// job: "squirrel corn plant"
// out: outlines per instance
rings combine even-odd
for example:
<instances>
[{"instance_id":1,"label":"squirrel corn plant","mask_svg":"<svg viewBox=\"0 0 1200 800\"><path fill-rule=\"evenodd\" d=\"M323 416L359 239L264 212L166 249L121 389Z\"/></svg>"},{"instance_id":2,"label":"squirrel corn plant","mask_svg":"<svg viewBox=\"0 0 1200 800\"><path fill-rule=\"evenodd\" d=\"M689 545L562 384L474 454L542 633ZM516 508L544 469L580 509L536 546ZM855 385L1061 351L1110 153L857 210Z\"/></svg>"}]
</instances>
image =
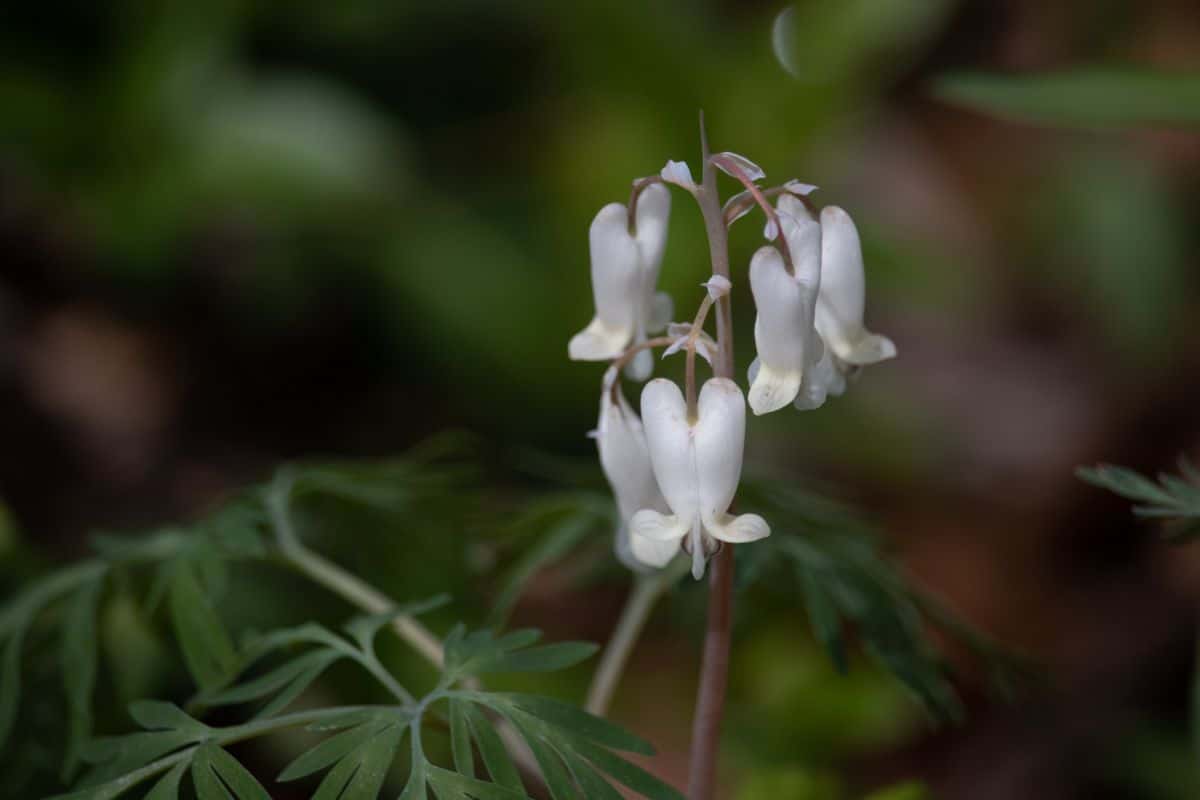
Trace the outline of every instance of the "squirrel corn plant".
<instances>
[{"instance_id":1,"label":"squirrel corn plant","mask_svg":"<svg viewBox=\"0 0 1200 800\"><path fill-rule=\"evenodd\" d=\"M734 588L781 588L805 608L815 635L843 671L852 641L897 678L936 719L955 719L962 713L945 663L924 635L930 625L960 640L1005 682L1023 665L929 594L914 587L883 554L872 531L836 504L775 480L742 475L747 404L755 417L785 409L811 410L842 394L863 367L895 356L893 342L864 328L864 266L857 231L845 211L811 204L814 187L794 181L763 187L764 171L740 154L710 152L702 130L702 169L698 183L685 163L669 161L659 174L635 180L629 202L601 208L589 234L595 317L567 345L571 359L605 362L594 438L611 497L574 486L539 497L489 533L491 547L534 541L501 566L485 622L436 633L425 620L445 612L446 597L402 604L316 550L311 542L325 506L336 502L391 517L405 532L423 518L483 504L463 501L474 469L441 441L386 463L289 464L203 519L133 538L95 537L95 555L36 580L0 606L0 762L36 763L48 750L36 734L16 735L43 693L22 692L22 681L36 676L28 664L47 640L56 644L66 731L58 753L66 799L106 800L137 791L150 799L255 800L272 796L268 782L240 762L236 744L301 729L313 740L274 778L320 800L370 800L394 785L402 800L517 800L525 797L677 800L684 796L627 757L652 755L651 745L603 718L655 602L688 576L709 581L708 617L692 736L687 798L712 799L729 661ZM627 603L593 673L584 709L540 695L495 691L493 675L544 673L583 664L598 648L582 642L541 643L537 630L507 630L507 620L531 576L615 531L615 554L634 576ZM133 593L144 616L166 623L192 686L177 705L160 699L136 701L127 712L137 731L99 737L95 729L102 609ZM225 587L245 577L234 565L286 570L348 603L358 614L338 627L299 617L266 632L234 636L222 607ZM674 322L672 300L656 288L666 246L672 187L692 195L704 221L711 257L694 315ZM733 358L731 293L747 287L754 299L756 360L747 369L745 394ZM731 268L728 227L757 208L763 215L765 240L745 271ZM431 666L434 677L416 683L377 647L386 631ZM357 670L363 695L355 705L322 704L321 686L334 671ZM683 384L653 378L655 348L684 359ZM622 376L645 383L636 410L623 391ZM722 203L717 173L734 178L743 189ZM437 535L456 533L467 524L456 516ZM353 529L340 520L331 526L341 537ZM712 377L697 379L698 356Z\"/></svg>"},{"instance_id":2,"label":"squirrel corn plant","mask_svg":"<svg viewBox=\"0 0 1200 800\"><path fill-rule=\"evenodd\" d=\"M860 368L896 356L891 340L869 332L863 325L865 283L862 253L856 228L846 211L830 206L817 213L808 198L816 187L792 181L764 189L765 172L748 158L732 152L711 153L701 122L702 174L698 183L686 162L668 161L658 175L635 180L628 207L614 203L601 208L590 229L592 283L597 315L567 346L571 359L612 362L601 383L601 417L595 433L601 460L622 516L617 535L617 551L650 569L665 569L678 550L686 554L692 576L699 581L712 560L708 625L693 730L688 795L695 800L709 800L714 794L718 745L729 659L733 595L734 547L762 540L772 534L769 522L761 514L732 512L742 471L747 399L736 379L730 294L741 277L732 270L728 249L728 227L756 207L763 211L765 245L755 253L746 274L759 313L753 328L758 355L749 369L749 407L758 416L790 406L811 411L845 390L847 380ZM668 184L691 194L705 222L712 267L697 310L691 321L671 322L658 312L674 306L656 293L670 208ZM684 387L660 377L647 383L641 393L639 419L621 392L617 370L636 380L648 379L653 365L646 352L660 346L666 355L685 353ZM745 188L722 204L718 191L718 171L732 177ZM700 384L695 373L697 354L710 365L713 376ZM602 668L618 670L625 653L610 649ZM591 708L602 711L612 682L592 696ZM703 326L715 307L716 337L707 336ZM666 328L666 336L648 339L648 335Z\"/></svg>"}]
</instances>

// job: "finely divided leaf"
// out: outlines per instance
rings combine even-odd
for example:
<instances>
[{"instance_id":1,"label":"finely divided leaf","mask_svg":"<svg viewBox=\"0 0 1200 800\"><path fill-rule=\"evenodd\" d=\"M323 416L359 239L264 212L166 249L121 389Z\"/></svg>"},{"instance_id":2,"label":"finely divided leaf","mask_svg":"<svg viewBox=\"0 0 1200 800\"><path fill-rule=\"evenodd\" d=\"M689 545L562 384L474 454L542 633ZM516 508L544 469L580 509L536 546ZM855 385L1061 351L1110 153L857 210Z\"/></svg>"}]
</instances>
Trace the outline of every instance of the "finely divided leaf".
<instances>
[{"instance_id":1,"label":"finely divided leaf","mask_svg":"<svg viewBox=\"0 0 1200 800\"><path fill-rule=\"evenodd\" d=\"M386 723L374 721L338 733L324 740L291 762L279 775L277 781L284 782L299 779L327 768L344 758L380 731Z\"/></svg>"},{"instance_id":2,"label":"finely divided leaf","mask_svg":"<svg viewBox=\"0 0 1200 800\"><path fill-rule=\"evenodd\" d=\"M482 758L492 781L505 787L523 792L524 788L519 773L493 724L480 710L473 706L465 705L464 711Z\"/></svg>"},{"instance_id":3,"label":"finely divided leaf","mask_svg":"<svg viewBox=\"0 0 1200 800\"><path fill-rule=\"evenodd\" d=\"M255 679L209 695L201 695L200 702L210 706L237 704L262 699L276 692L281 692L255 716L268 717L284 708L301 693L334 662L343 657L342 653L325 649L321 649L296 658Z\"/></svg>"},{"instance_id":4,"label":"finely divided leaf","mask_svg":"<svg viewBox=\"0 0 1200 800\"><path fill-rule=\"evenodd\" d=\"M427 778L440 800L528 800L525 794L497 784L482 781L432 765L427 765L426 770Z\"/></svg>"},{"instance_id":5,"label":"finely divided leaf","mask_svg":"<svg viewBox=\"0 0 1200 800\"><path fill-rule=\"evenodd\" d=\"M564 733L585 739L610 748L647 755L654 755L654 748L647 742L612 723L575 706L546 697L524 694L493 694L482 695L480 702L485 702L502 713L517 709Z\"/></svg>"},{"instance_id":6,"label":"finely divided leaf","mask_svg":"<svg viewBox=\"0 0 1200 800\"><path fill-rule=\"evenodd\" d=\"M131 703L128 710L130 715L139 725L148 730L177 730L205 734L208 730L207 726L191 717L177 706L169 702L150 700L141 700Z\"/></svg>"},{"instance_id":7,"label":"finely divided leaf","mask_svg":"<svg viewBox=\"0 0 1200 800\"><path fill-rule=\"evenodd\" d=\"M450 699L449 703L451 744L455 770L461 774L473 778L475 777L475 767L468 722L466 715L467 702L457 699Z\"/></svg>"},{"instance_id":8,"label":"finely divided leaf","mask_svg":"<svg viewBox=\"0 0 1200 800\"><path fill-rule=\"evenodd\" d=\"M356 748L330 771L313 796L313 800L375 800L385 780L407 726L397 724L383 728Z\"/></svg>"},{"instance_id":9,"label":"finely divided leaf","mask_svg":"<svg viewBox=\"0 0 1200 800\"><path fill-rule=\"evenodd\" d=\"M182 777L188 770L189 762L181 761L160 778L143 800L177 800Z\"/></svg>"}]
</instances>

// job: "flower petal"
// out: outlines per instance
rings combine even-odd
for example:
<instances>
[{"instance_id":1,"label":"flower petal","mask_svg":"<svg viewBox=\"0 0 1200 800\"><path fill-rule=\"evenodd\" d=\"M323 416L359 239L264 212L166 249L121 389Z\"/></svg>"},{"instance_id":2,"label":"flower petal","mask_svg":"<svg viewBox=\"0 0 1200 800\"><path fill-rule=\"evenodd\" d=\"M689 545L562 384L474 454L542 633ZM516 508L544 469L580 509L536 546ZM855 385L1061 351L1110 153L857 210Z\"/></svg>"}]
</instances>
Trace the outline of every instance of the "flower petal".
<instances>
[{"instance_id":1,"label":"flower petal","mask_svg":"<svg viewBox=\"0 0 1200 800\"><path fill-rule=\"evenodd\" d=\"M773 247L762 247L755 253L750 266L750 282L758 313L754 331L758 357L752 367L749 402L754 414L760 415L780 409L793 401L799 391L806 372L820 357L813 319L816 289L805 285L787 273L780 253Z\"/></svg>"},{"instance_id":2,"label":"flower petal","mask_svg":"<svg viewBox=\"0 0 1200 800\"><path fill-rule=\"evenodd\" d=\"M692 177L689 166L686 162L669 160L659 173L663 181L680 186L691 191L695 191L697 187Z\"/></svg>"},{"instance_id":3,"label":"flower petal","mask_svg":"<svg viewBox=\"0 0 1200 800\"><path fill-rule=\"evenodd\" d=\"M688 424L686 402L680 389L674 382L661 378L650 381L642 392L641 401L642 420L654 474L669 508L676 514L691 518L696 512L698 492L692 444L691 429Z\"/></svg>"},{"instance_id":4,"label":"flower petal","mask_svg":"<svg viewBox=\"0 0 1200 800\"><path fill-rule=\"evenodd\" d=\"M593 221L589 234L593 294L596 311L595 317L585 330L572 339L568 347L569 357L578 360L604 360L617 357L636 333L641 300L640 291L642 281L638 246L627 230L627 216L624 206L614 203L603 207Z\"/></svg>"},{"instance_id":5,"label":"flower petal","mask_svg":"<svg viewBox=\"0 0 1200 800\"><path fill-rule=\"evenodd\" d=\"M767 522L760 516L756 514L745 514L735 517L727 513L719 516L716 520L706 523L709 534L714 538L729 543L746 543L755 541L765 538L770 535L770 528Z\"/></svg>"},{"instance_id":6,"label":"flower petal","mask_svg":"<svg viewBox=\"0 0 1200 800\"><path fill-rule=\"evenodd\" d=\"M697 406L698 419L693 429L695 456L695 470L698 485L700 514L706 526L726 512L734 497L741 474L745 429L745 400L736 383L726 378L714 378L705 382L701 390Z\"/></svg>"},{"instance_id":7,"label":"flower petal","mask_svg":"<svg viewBox=\"0 0 1200 800\"><path fill-rule=\"evenodd\" d=\"M820 293L816 311L816 327L838 358L850 364L865 365L895 357L897 349L890 339L868 332L863 325L865 298L865 276L860 238L853 221L845 211L835 206L826 206L821 213L822 239L822 267Z\"/></svg>"},{"instance_id":8,"label":"flower petal","mask_svg":"<svg viewBox=\"0 0 1200 800\"><path fill-rule=\"evenodd\" d=\"M647 508L634 514L630 524L630 530L634 540L642 538L657 542L680 542L693 526L693 517L685 517L678 515L666 515Z\"/></svg>"},{"instance_id":9,"label":"flower petal","mask_svg":"<svg viewBox=\"0 0 1200 800\"><path fill-rule=\"evenodd\" d=\"M649 456L643 425L619 388L615 389L617 400L613 400L615 376L610 368L602 391L596 439L602 470L613 492L621 521L627 521L640 509L652 509L666 512L668 508L655 480Z\"/></svg>"},{"instance_id":10,"label":"flower petal","mask_svg":"<svg viewBox=\"0 0 1200 800\"><path fill-rule=\"evenodd\" d=\"M658 568L666 566L680 551L680 540L668 541L655 540L645 536L639 535L635 536L631 535L629 544L632 554L637 561L648 566Z\"/></svg>"}]
</instances>

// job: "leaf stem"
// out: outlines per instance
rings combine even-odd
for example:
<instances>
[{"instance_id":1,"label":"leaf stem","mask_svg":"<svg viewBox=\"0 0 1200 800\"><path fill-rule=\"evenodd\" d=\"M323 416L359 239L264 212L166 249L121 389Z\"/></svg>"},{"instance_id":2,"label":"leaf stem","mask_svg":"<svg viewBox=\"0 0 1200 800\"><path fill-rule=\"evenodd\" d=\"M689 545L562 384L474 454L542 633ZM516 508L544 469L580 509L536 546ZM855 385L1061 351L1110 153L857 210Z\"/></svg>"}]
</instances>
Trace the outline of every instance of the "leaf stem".
<instances>
[{"instance_id":1,"label":"leaf stem","mask_svg":"<svg viewBox=\"0 0 1200 800\"><path fill-rule=\"evenodd\" d=\"M634 583L613 633L606 645L593 677L586 701L586 710L598 716L606 715L614 693L634 648L655 606L664 593L679 580L689 567L685 559L677 559L665 568L651 575L636 575Z\"/></svg>"},{"instance_id":2,"label":"leaf stem","mask_svg":"<svg viewBox=\"0 0 1200 800\"><path fill-rule=\"evenodd\" d=\"M307 577L369 613L380 614L396 608L398 604L385 594L356 576L303 545L296 534L289 511L289 503L294 483L294 476L288 469L280 471L268 490L265 501L278 545L286 561ZM442 646L435 636L412 616L400 615L390 622L393 630L436 667L441 668L445 659Z\"/></svg>"}]
</instances>

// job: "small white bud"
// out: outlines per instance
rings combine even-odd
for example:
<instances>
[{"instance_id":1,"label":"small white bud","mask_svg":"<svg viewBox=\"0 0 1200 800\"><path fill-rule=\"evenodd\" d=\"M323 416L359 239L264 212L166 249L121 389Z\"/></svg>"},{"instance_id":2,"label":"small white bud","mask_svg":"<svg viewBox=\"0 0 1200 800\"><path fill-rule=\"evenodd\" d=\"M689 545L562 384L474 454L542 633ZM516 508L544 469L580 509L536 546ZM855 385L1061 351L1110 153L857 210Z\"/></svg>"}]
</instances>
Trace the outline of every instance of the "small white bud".
<instances>
[{"instance_id":1,"label":"small white bud","mask_svg":"<svg viewBox=\"0 0 1200 800\"><path fill-rule=\"evenodd\" d=\"M686 162L669 160L659 173L663 181L674 184L693 192L697 189L688 165Z\"/></svg>"},{"instance_id":2,"label":"small white bud","mask_svg":"<svg viewBox=\"0 0 1200 800\"><path fill-rule=\"evenodd\" d=\"M701 284L701 286L707 289L708 296L715 301L728 294L731 289L731 283L729 279L721 275L713 274L707 282Z\"/></svg>"}]
</instances>

